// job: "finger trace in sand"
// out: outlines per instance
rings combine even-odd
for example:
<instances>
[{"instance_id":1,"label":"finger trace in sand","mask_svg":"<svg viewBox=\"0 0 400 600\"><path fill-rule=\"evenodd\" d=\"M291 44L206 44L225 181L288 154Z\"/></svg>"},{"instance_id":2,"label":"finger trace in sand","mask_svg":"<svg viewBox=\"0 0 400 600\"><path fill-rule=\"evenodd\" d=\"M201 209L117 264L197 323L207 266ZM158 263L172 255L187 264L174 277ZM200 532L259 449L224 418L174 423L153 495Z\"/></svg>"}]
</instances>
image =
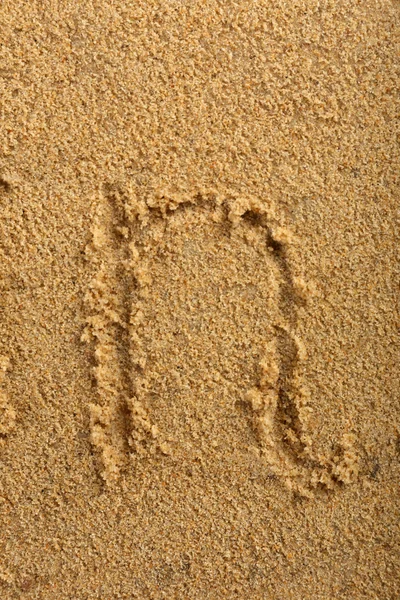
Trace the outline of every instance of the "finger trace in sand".
<instances>
[{"instance_id":1,"label":"finger trace in sand","mask_svg":"<svg viewBox=\"0 0 400 600\"><path fill-rule=\"evenodd\" d=\"M9 433L15 428L16 414L14 408L10 404L7 395L2 389L4 378L9 365L9 359L4 356L0 356L0 445L4 444L4 442Z\"/></svg>"},{"instance_id":2,"label":"finger trace in sand","mask_svg":"<svg viewBox=\"0 0 400 600\"><path fill-rule=\"evenodd\" d=\"M338 452L323 457L315 452L309 424L309 392L303 380L303 366L308 354L296 332L298 306L307 295L307 286L291 260L297 244L274 207L253 198L220 198L212 192L189 198L172 198L160 194L150 199L137 199L126 189L110 185L100 193L88 256L97 268L86 299L90 313L83 338L93 343L99 403L90 405L91 439L100 459L103 479L111 486L132 461L145 456L187 453L197 439L199 447L208 439L210 448L229 441L229 427L224 427L226 412L232 413L235 398L246 402L251 409L253 426L259 455L290 489L310 497L318 490L330 489L351 481L357 473L357 455L351 435L343 440Z\"/></svg>"}]
</instances>

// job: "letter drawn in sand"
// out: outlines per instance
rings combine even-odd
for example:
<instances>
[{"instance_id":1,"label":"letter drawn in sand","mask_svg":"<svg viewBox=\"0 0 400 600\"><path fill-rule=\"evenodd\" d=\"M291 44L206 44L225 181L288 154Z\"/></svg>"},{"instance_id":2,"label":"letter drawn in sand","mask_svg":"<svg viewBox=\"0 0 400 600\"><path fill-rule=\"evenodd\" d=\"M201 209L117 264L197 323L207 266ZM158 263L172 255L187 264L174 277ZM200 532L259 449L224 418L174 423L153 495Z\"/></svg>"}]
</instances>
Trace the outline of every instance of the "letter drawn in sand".
<instances>
[{"instance_id":1,"label":"letter drawn in sand","mask_svg":"<svg viewBox=\"0 0 400 600\"><path fill-rule=\"evenodd\" d=\"M91 438L100 459L103 479L109 484L115 482L131 462L142 456L187 453L196 441L201 445L213 429L224 440L224 415L237 401L244 400L250 408L260 459L292 489L306 496L312 496L317 489L333 488L340 482L349 482L357 471L357 458L351 437L344 439L339 453L328 457L316 455L308 422L311 409L302 371L307 351L296 333L298 306L305 283L292 265L291 255L297 249L291 233L274 207L255 198L220 198L212 192L188 198L173 198L162 195L145 200L136 198L130 191L111 186L100 193L88 254L97 271L86 297L90 313L83 338L93 344L96 364L94 368L98 392L98 403L90 406Z\"/></svg>"}]
</instances>

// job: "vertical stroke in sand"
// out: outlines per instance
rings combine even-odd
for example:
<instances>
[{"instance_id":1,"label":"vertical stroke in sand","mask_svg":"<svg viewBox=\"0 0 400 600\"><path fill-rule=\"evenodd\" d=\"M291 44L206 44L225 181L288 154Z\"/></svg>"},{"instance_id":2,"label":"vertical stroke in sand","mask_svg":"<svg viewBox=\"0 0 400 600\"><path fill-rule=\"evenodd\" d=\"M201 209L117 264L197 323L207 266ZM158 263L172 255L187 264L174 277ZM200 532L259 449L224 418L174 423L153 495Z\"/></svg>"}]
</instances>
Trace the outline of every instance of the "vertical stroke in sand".
<instances>
[{"instance_id":1,"label":"vertical stroke in sand","mask_svg":"<svg viewBox=\"0 0 400 600\"><path fill-rule=\"evenodd\" d=\"M4 379L9 365L9 359L4 356L0 356L0 446L3 444L7 436L15 428L16 414L14 408L10 404L6 393L2 388Z\"/></svg>"}]
</instances>

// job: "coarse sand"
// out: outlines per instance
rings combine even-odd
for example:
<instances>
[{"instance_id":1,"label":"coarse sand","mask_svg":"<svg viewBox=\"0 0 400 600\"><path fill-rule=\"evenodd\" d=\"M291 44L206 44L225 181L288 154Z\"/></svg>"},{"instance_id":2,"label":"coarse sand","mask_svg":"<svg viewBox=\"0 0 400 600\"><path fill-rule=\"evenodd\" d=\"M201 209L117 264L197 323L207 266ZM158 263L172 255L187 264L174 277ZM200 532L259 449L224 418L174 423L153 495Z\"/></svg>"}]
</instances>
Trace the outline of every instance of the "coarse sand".
<instances>
[{"instance_id":1,"label":"coarse sand","mask_svg":"<svg viewBox=\"0 0 400 600\"><path fill-rule=\"evenodd\" d=\"M358 599L393 600L400 598L399 247L399 91L400 3L396 0L137 0L3 1L0 8L1 151L0 156L0 599L64 600L175 599L306 600Z\"/></svg>"}]
</instances>

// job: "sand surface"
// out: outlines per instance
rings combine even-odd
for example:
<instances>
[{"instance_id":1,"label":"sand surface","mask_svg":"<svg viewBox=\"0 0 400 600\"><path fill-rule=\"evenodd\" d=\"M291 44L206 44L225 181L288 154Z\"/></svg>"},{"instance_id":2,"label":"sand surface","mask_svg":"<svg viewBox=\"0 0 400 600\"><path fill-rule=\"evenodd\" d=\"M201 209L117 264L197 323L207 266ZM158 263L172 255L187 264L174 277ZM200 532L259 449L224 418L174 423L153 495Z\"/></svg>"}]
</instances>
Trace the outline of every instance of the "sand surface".
<instances>
[{"instance_id":1,"label":"sand surface","mask_svg":"<svg viewBox=\"0 0 400 600\"><path fill-rule=\"evenodd\" d=\"M0 598L65 599L170 599L309 600L356 599L395 600L400 597L399 264L399 0L140 1L106 0L45 2L13 0L1 4L0 299Z\"/></svg>"}]
</instances>

